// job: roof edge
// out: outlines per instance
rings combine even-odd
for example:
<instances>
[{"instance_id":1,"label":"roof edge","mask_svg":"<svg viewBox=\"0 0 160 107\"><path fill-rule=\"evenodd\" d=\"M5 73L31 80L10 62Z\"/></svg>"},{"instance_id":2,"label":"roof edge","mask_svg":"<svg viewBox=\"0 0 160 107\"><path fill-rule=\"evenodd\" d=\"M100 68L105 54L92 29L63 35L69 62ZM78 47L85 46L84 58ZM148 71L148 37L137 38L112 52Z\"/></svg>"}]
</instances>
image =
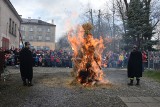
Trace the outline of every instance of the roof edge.
<instances>
[{"instance_id":1,"label":"roof edge","mask_svg":"<svg viewBox=\"0 0 160 107\"><path fill-rule=\"evenodd\" d=\"M7 6L8 5L12 12L13 12L20 22L22 22L22 19L14 7L10 1L11 0L4 0L2 1L6 2Z\"/></svg>"},{"instance_id":2,"label":"roof edge","mask_svg":"<svg viewBox=\"0 0 160 107\"><path fill-rule=\"evenodd\" d=\"M57 26L55 24L49 23L45 21L38 19L32 19L22 18L22 20L21 24L31 24L40 25L53 26ZM32 20L37 20L37 22L32 22ZM28 21L23 21L26 20Z\"/></svg>"}]
</instances>

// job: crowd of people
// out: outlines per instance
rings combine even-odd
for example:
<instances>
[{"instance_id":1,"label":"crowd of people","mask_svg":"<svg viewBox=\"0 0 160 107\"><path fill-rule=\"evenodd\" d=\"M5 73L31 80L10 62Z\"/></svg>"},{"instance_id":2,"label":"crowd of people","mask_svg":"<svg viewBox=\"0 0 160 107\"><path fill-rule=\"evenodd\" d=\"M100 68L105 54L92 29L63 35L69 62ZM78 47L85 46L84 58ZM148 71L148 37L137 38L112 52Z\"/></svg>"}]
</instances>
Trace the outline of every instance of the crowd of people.
<instances>
[{"instance_id":1,"label":"crowd of people","mask_svg":"<svg viewBox=\"0 0 160 107\"><path fill-rule=\"evenodd\" d=\"M73 65L72 60L72 54L74 54L70 51L60 50L53 50L55 51L49 50L36 50L34 49L30 51L32 51L33 61L33 66L38 67L67 67L72 68ZM113 68L126 68L127 66L129 55L131 53L123 51L116 53L111 51L103 55L102 62L102 67ZM5 50L4 53L5 53L5 57L6 65L9 66L14 66L19 67L20 62L19 61L19 51L20 53L21 49L17 49L17 48L15 49ZM142 53L143 64L145 68L148 68L148 66L153 67L153 63L155 69L159 69L159 67L158 67L160 63L160 58L159 54L157 54L153 55L153 52L148 55L144 50ZM109 57L108 60L106 57ZM148 57L149 55L149 59ZM105 60L107 59L107 61ZM149 65L148 63L149 61Z\"/></svg>"},{"instance_id":2,"label":"crowd of people","mask_svg":"<svg viewBox=\"0 0 160 107\"><path fill-rule=\"evenodd\" d=\"M108 54L103 57L104 61L105 60L107 55L108 57L109 55L109 58L107 64L107 68L125 68L127 67L130 54L130 52L126 52L124 51L117 53L111 51L107 53ZM142 51L141 54L142 52L142 56L143 68L149 68L157 70L160 69L160 52L148 52Z\"/></svg>"},{"instance_id":3,"label":"crowd of people","mask_svg":"<svg viewBox=\"0 0 160 107\"><path fill-rule=\"evenodd\" d=\"M74 54L70 51L60 50L53 50L55 51L49 50L34 50L34 49L30 51L32 51L33 61L33 66L38 67L67 67L72 68L73 64L72 63L72 54ZM129 55L129 53L123 51L119 53L115 53L110 51L106 54L104 54L102 63L102 67L113 68L123 68L127 67L127 63ZM5 57L6 65L9 66L14 66L18 67L20 63L19 58L19 54L21 50L22 49L15 49L5 50ZM109 57L107 62L106 59L106 58L109 53ZM107 65L108 66L103 66L103 65Z\"/></svg>"},{"instance_id":4,"label":"crowd of people","mask_svg":"<svg viewBox=\"0 0 160 107\"><path fill-rule=\"evenodd\" d=\"M38 67L38 66L43 67L70 67L71 69L72 65L72 60L71 62L72 56L72 52L68 51L60 50L53 50L55 51L47 50L33 50L35 49L31 50L32 52L33 62L33 66ZM6 50L4 51L5 55L5 59L7 67L8 66L14 66L18 67L20 63L19 58L19 54L21 50L22 49L9 49L11 50Z\"/></svg>"},{"instance_id":5,"label":"crowd of people","mask_svg":"<svg viewBox=\"0 0 160 107\"><path fill-rule=\"evenodd\" d=\"M107 63L107 68L123 68L127 67L128 57L129 59L129 53L128 53L124 51L116 53L111 51L109 52L103 57L104 61L104 63L107 56L109 57Z\"/></svg>"}]
</instances>

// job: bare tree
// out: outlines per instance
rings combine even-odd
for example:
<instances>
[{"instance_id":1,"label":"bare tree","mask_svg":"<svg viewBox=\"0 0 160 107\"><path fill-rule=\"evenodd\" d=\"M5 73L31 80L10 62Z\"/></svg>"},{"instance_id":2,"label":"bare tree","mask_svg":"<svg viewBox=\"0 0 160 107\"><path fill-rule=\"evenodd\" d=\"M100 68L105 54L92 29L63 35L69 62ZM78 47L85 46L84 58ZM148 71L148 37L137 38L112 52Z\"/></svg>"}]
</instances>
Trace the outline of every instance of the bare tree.
<instances>
[{"instance_id":1,"label":"bare tree","mask_svg":"<svg viewBox=\"0 0 160 107\"><path fill-rule=\"evenodd\" d=\"M116 0L117 11L119 15L120 19L121 18L123 25L125 35L126 33L126 20L127 16L126 15L126 11L128 11L128 4L126 0L124 0L125 2L125 3L121 0Z\"/></svg>"},{"instance_id":2,"label":"bare tree","mask_svg":"<svg viewBox=\"0 0 160 107\"><path fill-rule=\"evenodd\" d=\"M56 49L70 50L71 50L70 44L69 44L67 32L65 35L61 37L57 43Z\"/></svg>"}]
</instances>

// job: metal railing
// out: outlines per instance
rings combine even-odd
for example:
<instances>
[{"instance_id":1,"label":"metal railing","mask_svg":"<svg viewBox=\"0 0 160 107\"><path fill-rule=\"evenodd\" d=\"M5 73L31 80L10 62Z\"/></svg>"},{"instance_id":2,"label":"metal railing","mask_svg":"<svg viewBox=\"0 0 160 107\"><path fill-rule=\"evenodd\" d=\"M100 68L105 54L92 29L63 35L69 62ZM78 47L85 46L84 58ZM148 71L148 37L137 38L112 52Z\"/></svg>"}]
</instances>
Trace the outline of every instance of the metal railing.
<instances>
[{"instance_id":1,"label":"metal railing","mask_svg":"<svg viewBox=\"0 0 160 107\"><path fill-rule=\"evenodd\" d=\"M150 69L160 69L160 51L155 51L157 52L153 51L149 51L147 57L148 55L147 62L147 68Z\"/></svg>"}]
</instances>

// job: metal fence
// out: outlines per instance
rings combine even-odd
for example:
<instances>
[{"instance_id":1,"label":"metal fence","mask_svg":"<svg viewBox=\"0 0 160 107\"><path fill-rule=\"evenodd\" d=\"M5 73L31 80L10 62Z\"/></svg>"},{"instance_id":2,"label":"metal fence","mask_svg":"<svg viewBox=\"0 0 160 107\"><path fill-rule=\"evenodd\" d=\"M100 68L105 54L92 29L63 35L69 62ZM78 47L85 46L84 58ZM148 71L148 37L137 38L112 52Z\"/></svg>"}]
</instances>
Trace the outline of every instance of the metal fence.
<instances>
[{"instance_id":1,"label":"metal fence","mask_svg":"<svg viewBox=\"0 0 160 107\"><path fill-rule=\"evenodd\" d=\"M146 68L151 69L160 70L160 51L155 51L157 52L153 51L155 52L151 51L150 51L146 54L148 54L147 57L148 55L147 61L145 65L145 67L148 67Z\"/></svg>"}]
</instances>

